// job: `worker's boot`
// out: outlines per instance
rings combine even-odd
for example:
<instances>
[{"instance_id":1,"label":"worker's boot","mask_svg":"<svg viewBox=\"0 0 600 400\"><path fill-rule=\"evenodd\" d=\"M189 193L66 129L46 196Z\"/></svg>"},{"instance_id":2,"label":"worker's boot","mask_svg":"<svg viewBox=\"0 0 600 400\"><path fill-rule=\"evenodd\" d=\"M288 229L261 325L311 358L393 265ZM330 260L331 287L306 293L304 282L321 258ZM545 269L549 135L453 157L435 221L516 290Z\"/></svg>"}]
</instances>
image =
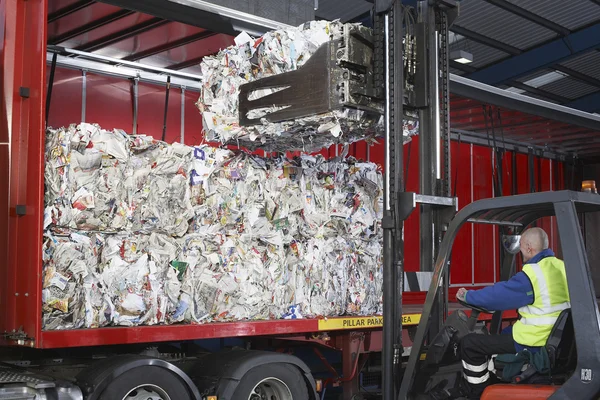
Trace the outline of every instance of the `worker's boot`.
<instances>
[{"instance_id":1,"label":"worker's boot","mask_svg":"<svg viewBox=\"0 0 600 400\"><path fill-rule=\"evenodd\" d=\"M470 393L470 389L466 383L461 379L456 387L447 389L442 387L435 387L427 393L430 400L471 400Z\"/></svg>"}]
</instances>

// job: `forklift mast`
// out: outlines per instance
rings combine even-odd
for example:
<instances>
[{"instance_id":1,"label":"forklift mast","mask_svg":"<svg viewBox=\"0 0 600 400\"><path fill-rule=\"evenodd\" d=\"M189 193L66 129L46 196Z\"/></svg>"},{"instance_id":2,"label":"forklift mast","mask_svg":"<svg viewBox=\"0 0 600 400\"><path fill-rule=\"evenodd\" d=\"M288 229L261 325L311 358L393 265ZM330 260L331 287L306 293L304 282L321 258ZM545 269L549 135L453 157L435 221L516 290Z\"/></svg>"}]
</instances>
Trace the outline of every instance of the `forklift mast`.
<instances>
[{"instance_id":1,"label":"forklift mast","mask_svg":"<svg viewBox=\"0 0 600 400\"><path fill-rule=\"evenodd\" d=\"M457 200L451 197L450 169L449 82L448 29L458 15L458 4L453 0L431 0L414 2L413 7L394 0L374 0L373 30L357 27L345 27L341 40L333 40L319 48L306 64L296 70L261 79L241 86L239 107L240 125L249 126L258 122L247 117L250 110L270 108L262 118L275 122L323 113L342 108L362 109L366 118L379 118L383 113L385 144L383 238L383 318L383 386L384 400L396 400L400 387L402 353L402 307L404 267L403 225L416 204L420 203L421 271L432 273L434 263L444 232L457 209ZM403 152L405 119L419 119L420 194L406 192ZM428 339L435 337L441 328L447 311L447 294L448 278L444 276L444 285L433 309ZM276 88L276 92L257 99L250 99L249 93L258 90ZM316 141L314 131L294 132L294 136Z\"/></svg>"},{"instance_id":2,"label":"forklift mast","mask_svg":"<svg viewBox=\"0 0 600 400\"><path fill-rule=\"evenodd\" d=\"M449 83L448 28L458 15L458 6L454 0L418 1L415 8L393 0L376 0L374 19L375 53L374 58L376 87L383 87L385 143L384 212L382 223L384 233L383 258L384 288L383 375L383 400L395 400L400 392L401 365L403 349L402 338L402 302L404 270L404 223L414 208L410 205L420 203L421 271L432 272L443 234L457 207L456 199L451 198L450 169ZM406 193L403 153L403 128L405 115L417 115L419 122L419 158L420 194ZM446 275L431 315L433 319L428 333L433 338L443 326L442 316L447 314L447 292L448 280Z\"/></svg>"}]
</instances>

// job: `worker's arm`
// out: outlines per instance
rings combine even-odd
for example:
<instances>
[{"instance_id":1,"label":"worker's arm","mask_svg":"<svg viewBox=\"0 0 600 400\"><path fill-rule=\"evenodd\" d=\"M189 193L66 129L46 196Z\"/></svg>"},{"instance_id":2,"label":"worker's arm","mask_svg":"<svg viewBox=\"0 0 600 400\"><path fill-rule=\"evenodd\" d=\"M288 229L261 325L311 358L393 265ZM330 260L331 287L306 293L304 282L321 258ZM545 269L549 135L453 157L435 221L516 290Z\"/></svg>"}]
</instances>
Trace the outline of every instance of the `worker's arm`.
<instances>
[{"instance_id":1,"label":"worker's arm","mask_svg":"<svg viewBox=\"0 0 600 400\"><path fill-rule=\"evenodd\" d=\"M492 286L479 290L471 290L466 293L465 300L467 303L493 311L500 311L516 309L532 304L534 300L532 283L524 272L520 272L507 281L499 282Z\"/></svg>"}]
</instances>

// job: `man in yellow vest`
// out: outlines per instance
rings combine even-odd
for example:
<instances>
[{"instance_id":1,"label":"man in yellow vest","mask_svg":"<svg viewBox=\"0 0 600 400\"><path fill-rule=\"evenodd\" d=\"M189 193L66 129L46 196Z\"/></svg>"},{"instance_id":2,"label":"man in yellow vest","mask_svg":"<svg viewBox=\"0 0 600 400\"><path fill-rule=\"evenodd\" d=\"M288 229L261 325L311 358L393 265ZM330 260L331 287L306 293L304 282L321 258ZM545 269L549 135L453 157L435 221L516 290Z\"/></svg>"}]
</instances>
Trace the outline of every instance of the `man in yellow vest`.
<instances>
[{"instance_id":1,"label":"man in yellow vest","mask_svg":"<svg viewBox=\"0 0 600 400\"><path fill-rule=\"evenodd\" d=\"M515 354L526 348L533 353L545 345L555 322L562 311L570 307L570 301L564 263L556 257L549 247L548 237L545 231L539 228L530 228L521 235L520 248L524 264L523 269L509 280L480 290L468 290L461 288L457 294L457 298L472 305L493 311L517 309L521 318L511 327L500 335L469 334L461 340L461 356L463 367L463 375L467 385L460 389L440 397L439 393L433 398L461 398L478 399L485 388L494 381L490 371L494 370L492 356L500 354Z\"/></svg>"}]
</instances>

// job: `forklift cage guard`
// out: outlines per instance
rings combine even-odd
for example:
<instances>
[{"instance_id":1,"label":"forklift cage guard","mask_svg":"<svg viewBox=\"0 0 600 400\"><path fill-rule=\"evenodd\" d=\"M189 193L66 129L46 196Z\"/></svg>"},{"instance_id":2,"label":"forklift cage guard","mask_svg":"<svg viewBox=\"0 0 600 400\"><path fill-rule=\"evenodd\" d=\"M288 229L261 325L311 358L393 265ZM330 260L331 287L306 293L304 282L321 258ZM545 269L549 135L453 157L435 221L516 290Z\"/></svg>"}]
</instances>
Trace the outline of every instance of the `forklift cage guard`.
<instances>
[{"instance_id":1,"label":"forklift cage guard","mask_svg":"<svg viewBox=\"0 0 600 400\"><path fill-rule=\"evenodd\" d=\"M441 244L429 290L400 388L398 400L407 400L411 391L425 339L432 322L432 312L449 265L448 261L454 241L460 228L467 222L519 227L520 232L541 217L556 216L561 247L565 265L571 302L577 354L577 366L574 374L549 399L593 399L600 391L600 316L587 256L578 218L579 213L600 211L600 195L589 193L569 191L556 191L479 200L464 207L452 220Z\"/></svg>"}]
</instances>

